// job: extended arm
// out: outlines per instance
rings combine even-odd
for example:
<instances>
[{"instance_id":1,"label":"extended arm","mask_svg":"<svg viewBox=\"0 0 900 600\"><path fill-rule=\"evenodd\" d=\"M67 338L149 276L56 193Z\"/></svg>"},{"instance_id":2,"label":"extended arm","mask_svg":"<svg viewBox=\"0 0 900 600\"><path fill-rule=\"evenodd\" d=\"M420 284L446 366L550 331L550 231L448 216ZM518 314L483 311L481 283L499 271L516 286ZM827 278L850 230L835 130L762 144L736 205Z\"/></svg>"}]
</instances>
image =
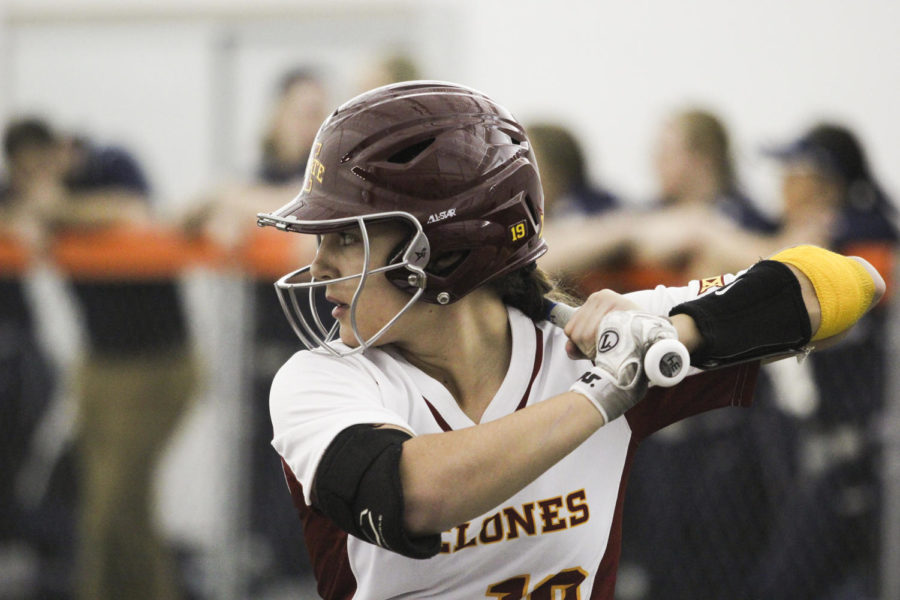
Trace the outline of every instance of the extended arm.
<instances>
[{"instance_id":1,"label":"extended arm","mask_svg":"<svg viewBox=\"0 0 900 600\"><path fill-rule=\"evenodd\" d=\"M462 431L416 438L407 442L403 467L405 491L408 484L410 502L407 506L406 522L412 531L425 531L459 519L479 514L520 489L578 445L604 422L588 406L564 394L497 421ZM777 253L771 258L790 272L780 285L787 288L791 275L794 281L789 294L796 294L797 311L793 319L805 320L814 348L820 348L850 328L884 293L884 281L876 271L862 259L849 258L813 246L802 246ZM600 320L610 311L630 307L623 297L608 292L599 294L572 318L566 330L575 341L579 336L587 347L594 345ZM699 351L706 343L702 329L688 313L672 316L680 340L692 351ZM768 307L765 296L746 300L758 306L758 311L749 315L750 320L765 321ZM739 285L723 295L709 295L710 301L723 303L729 294L740 296L745 293ZM459 494L446 493L453 489L466 489L472 502L468 502ZM776 346L780 341L774 331L766 341ZM774 303L770 310L780 310ZM730 336L739 336L736 329Z\"/></svg>"},{"instance_id":2,"label":"extended arm","mask_svg":"<svg viewBox=\"0 0 900 600\"><path fill-rule=\"evenodd\" d=\"M395 460L380 463L382 471L366 485L348 502L355 503L362 493L373 501L354 505L356 514L377 510L388 534L412 538L432 536L459 523L475 518L520 490L576 448L604 424L604 417L582 393L565 392L497 420L456 431L412 437L399 442ZM827 328L847 329L874 303L883 287L879 277L857 262L863 271L847 266L846 259L820 249L812 249L808 261L797 260L785 269L796 288L800 313L813 337ZM587 303L570 321L567 330L573 340L594 344L599 321L610 311L634 307L626 298L605 291ZM687 313L672 317L682 341L696 352L708 345L703 326ZM859 302L866 303L858 314L836 318L823 308L837 292L857 291L862 288ZM827 290L810 266L824 268L832 260L838 260L829 270L836 278L837 287ZM377 508L388 494L393 494L392 513ZM727 294L742 295L741 285L732 288ZM710 296L722 300L728 295ZM751 299L750 304L765 303ZM613 387L608 393L621 392Z\"/></svg>"},{"instance_id":3,"label":"extended arm","mask_svg":"<svg viewBox=\"0 0 900 600\"><path fill-rule=\"evenodd\" d=\"M697 331L685 333L687 341L696 343L692 356L692 364L706 368L752 359L825 347L838 339L876 303L886 291L884 281L873 267L862 259L843 256L815 246L797 246L777 253L768 260L759 262L730 284L695 300L683 303L672 310L673 319L683 320L684 315L690 317Z\"/></svg>"},{"instance_id":4,"label":"extended arm","mask_svg":"<svg viewBox=\"0 0 900 600\"><path fill-rule=\"evenodd\" d=\"M572 451L604 424L603 417L584 395L566 392L497 420L464 429L415 437L395 427L353 426L341 432L328 448L318 467L313 490L313 504L349 533L407 556L421 558L433 555L439 548L439 533L479 515L516 493Z\"/></svg>"}]
</instances>

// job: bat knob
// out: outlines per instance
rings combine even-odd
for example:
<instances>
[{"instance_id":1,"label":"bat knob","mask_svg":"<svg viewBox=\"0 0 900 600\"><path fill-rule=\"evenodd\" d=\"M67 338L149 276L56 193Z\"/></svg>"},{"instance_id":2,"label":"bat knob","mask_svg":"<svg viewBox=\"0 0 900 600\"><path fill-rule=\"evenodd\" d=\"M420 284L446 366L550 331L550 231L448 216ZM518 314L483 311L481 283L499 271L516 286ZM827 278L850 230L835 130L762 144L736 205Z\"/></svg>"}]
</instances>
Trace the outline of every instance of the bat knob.
<instances>
[{"instance_id":1,"label":"bat knob","mask_svg":"<svg viewBox=\"0 0 900 600\"><path fill-rule=\"evenodd\" d=\"M686 375L690 365L690 358L685 346L675 339L666 339L657 342L650 347L644 358L644 369L650 382L660 387L671 387L681 382Z\"/></svg>"}]
</instances>

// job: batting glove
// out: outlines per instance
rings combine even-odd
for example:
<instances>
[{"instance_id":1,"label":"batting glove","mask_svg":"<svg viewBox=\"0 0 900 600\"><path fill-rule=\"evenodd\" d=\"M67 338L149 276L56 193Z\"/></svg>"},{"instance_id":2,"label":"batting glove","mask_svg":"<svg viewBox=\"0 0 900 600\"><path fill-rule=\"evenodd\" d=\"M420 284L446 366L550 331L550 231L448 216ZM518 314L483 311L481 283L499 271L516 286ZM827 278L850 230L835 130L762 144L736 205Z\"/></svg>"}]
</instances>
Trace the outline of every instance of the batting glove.
<instances>
[{"instance_id":1,"label":"batting glove","mask_svg":"<svg viewBox=\"0 0 900 600\"><path fill-rule=\"evenodd\" d=\"M612 311L604 317L598 329L594 367L575 382L570 389L587 397L601 413L607 423L619 417L643 398L648 386L648 381L643 368L644 355L653 344L664 339L677 339L677 332L667 318L637 311Z\"/></svg>"}]
</instances>

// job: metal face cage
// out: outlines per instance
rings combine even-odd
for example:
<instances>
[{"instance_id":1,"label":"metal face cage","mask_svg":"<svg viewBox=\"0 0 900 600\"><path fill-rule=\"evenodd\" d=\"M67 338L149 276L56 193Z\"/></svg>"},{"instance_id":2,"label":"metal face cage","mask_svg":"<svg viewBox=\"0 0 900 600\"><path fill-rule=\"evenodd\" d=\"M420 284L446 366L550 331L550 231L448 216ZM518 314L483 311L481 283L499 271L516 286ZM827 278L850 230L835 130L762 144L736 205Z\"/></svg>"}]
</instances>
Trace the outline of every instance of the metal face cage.
<instances>
[{"instance_id":1,"label":"metal face cage","mask_svg":"<svg viewBox=\"0 0 900 600\"><path fill-rule=\"evenodd\" d=\"M430 255L429 243L418 220L412 214L402 211L393 211L360 216L311 221L301 221L291 217L283 218L268 214L258 214L259 226L274 226L282 230L316 235L346 230L354 226L358 227L365 252L361 272L333 279L317 280L311 274L311 264L283 276L274 285L283 310L293 330L306 347L313 351L325 352L335 356L347 356L363 352L374 344L420 298L426 287L427 276L424 270ZM414 291L403 307L376 332L367 339L363 338L357 326L358 301L369 276L400 270L410 271L406 281ZM352 347L334 343L339 340L340 325L337 321L329 328L323 323L316 306L316 293L322 293L327 285L355 279L359 280L350 304L350 327L358 346ZM390 264L372 269L369 237L367 223L389 221L401 221L412 226L413 233L402 252Z\"/></svg>"}]
</instances>

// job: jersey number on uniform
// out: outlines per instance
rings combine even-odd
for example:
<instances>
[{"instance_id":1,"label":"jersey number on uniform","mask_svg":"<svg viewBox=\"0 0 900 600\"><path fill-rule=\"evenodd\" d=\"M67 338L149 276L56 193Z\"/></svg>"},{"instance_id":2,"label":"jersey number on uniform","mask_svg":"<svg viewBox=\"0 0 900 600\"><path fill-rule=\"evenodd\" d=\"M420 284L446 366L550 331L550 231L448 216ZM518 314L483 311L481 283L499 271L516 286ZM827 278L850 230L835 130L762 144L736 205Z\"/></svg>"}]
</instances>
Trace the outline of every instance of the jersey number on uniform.
<instances>
[{"instance_id":1,"label":"jersey number on uniform","mask_svg":"<svg viewBox=\"0 0 900 600\"><path fill-rule=\"evenodd\" d=\"M528 593L529 575L520 575L489 586L485 595L503 600L554 600L558 598L565 600L580 600L579 586L587 577L587 573L579 567L574 567L560 572L546 578L538 584L530 594Z\"/></svg>"}]
</instances>

